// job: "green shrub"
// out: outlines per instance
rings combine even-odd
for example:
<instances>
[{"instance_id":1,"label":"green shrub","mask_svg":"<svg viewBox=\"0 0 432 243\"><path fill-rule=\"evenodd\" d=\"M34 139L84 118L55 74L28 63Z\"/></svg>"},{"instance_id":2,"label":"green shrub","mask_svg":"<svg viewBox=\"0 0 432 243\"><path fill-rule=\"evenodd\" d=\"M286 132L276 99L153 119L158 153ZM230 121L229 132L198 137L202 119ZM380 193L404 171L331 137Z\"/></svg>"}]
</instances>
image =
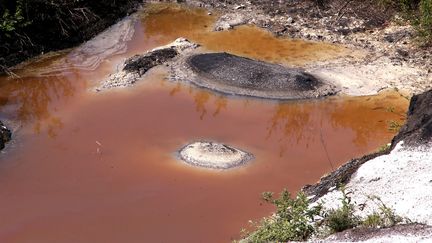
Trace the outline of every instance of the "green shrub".
<instances>
[{"instance_id":1,"label":"green shrub","mask_svg":"<svg viewBox=\"0 0 432 243\"><path fill-rule=\"evenodd\" d=\"M378 211L376 211L369 215L363 220L362 225L368 227L374 227L385 228L394 226L398 224L399 223L403 222L403 218L397 215L396 214L393 209L392 209L385 205L379 197L373 196L371 196L368 198L378 206Z\"/></svg>"},{"instance_id":2,"label":"green shrub","mask_svg":"<svg viewBox=\"0 0 432 243\"><path fill-rule=\"evenodd\" d=\"M411 22L416 29L423 42L431 44L432 40L432 0L381 0L388 4L391 4L399 8L404 17Z\"/></svg>"},{"instance_id":3,"label":"green shrub","mask_svg":"<svg viewBox=\"0 0 432 243\"><path fill-rule=\"evenodd\" d=\"M378 148L378 152L384 152L388 151L391 146L391 143L390 143L383 145Z\"/></svg>"},{"instance_id":4,"label":"green shrub","mask_svg":"<svg viewBox=\"0 0 432 243\"><path fill-rule=\"evenodd\" d=\"M304 193L298 193L296 197L292 199L290 193L289 193L285 188L277 199L273 199L273 193L267 192L263 194L263 200L276 206L276 213L274 217L267 218L263 220L256 231L248 235L246 239L247 242L284 242L293 240L298 241L306 240L308 238L314 233L315 229L313 223L316 217L321 214L321 206L310 207L308 200Z\"/></svg>"},{"instance_id":5,"label":"green shrub","mask_svg":"<svg viewBox=\"0 0 432 243\"><path fill-rule=\"evenodd\" d=\"M351 198L349 197L349 193L346 192L344 188L341 189L342 195L341 202L343 206L337 209L332 209L327 212L325 216L324 224L330 228L331 232L339 232L356 227L360 221L359 217L354 215L354 206L351 202Z\"/></svg>"},{"instance_id":6,"label":"green shrub","mask_svg":"<svg viewBox=\"0 0 432 243\"><path fill-rule=\"evenodd\" d=\"M403 125L398 122L393 120L391 120L390 122L389 120L389 125L388 130L394 132L398 132L401 128L402 126Z\"/></svg>"},{"instance_id":7,"label":"green shrub","mask_svg":"<svg viewBox=\"0 0 432 243\"><path fill-rule=\"evenodd\" d=\"M421 0L419 9L420 13L417 24L420 35L426 39L430 42L432 38L432 0Z\"/></svg>"},{"instance_id":8,"label":"green shrub","mask_svg":"<svg viewBox=\"0 0 432 243\"><path fill-rule=\"evenodd\" d=\"M362 225L366 227L370 227L375 228L381 227L381 226L383 223L382 219L380 214L376 212L375 212L371 214L366 216L367 217L363 220Z\"/></svg>"},{"instance_id":9,"label":"green shrub","mask_svg":"<svg viewBox=\"0 0 432 243\"><path fill-rule=\"evenodd\" d=\"M18 28L21 28L26 26L31 23L29 22L31 21L26 21L23 15L23 4L22 0L18 0L16 4L15 9L12 13L9 9L5 8L4 7L3 12L0 12L0 31L1 31L7 35Z\"/></svg>"},{"instance_id":10,"label":"green shrub","mask_svg":"<svg viewBox=\"0 0 432 243\"><path fill-rule=\"evenodd\" d=\"M341 208L327 210L323 209L321 204L312 207L304 193L300 192L295 198L292 198L287 190L283 190L278 199L273 199L273 193L269 192L263 193L263 200L276 206L276 213L271 217L263 219L257 226L256 231L247 233L245 239L240 242L276 242L299 241L308 240L313 234L317 237L325 237L332 233L339 232L361 226L377 228L391 227L404 221L403 218L395 214L394 210L384 204L381 199L375 196L370 196L368 201L374 203L378 206L378 210L363 218L355 215L355 206L351 201L350 193L346 191L344 187L341 187L342 196L340 200L342 204ZM407 219L406 223L411 223Z\"/></svg>"}]
</instances>

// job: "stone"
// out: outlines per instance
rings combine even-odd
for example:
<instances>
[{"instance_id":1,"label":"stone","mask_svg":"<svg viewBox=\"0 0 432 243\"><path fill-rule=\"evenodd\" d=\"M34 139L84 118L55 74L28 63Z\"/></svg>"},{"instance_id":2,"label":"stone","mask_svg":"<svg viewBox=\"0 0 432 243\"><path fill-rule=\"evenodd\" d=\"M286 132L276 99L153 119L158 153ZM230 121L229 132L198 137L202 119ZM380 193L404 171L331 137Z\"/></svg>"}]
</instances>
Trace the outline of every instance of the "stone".
<instances>
[{"instance_id":1,"label":"stone","mask_svg":"<svg viewBox=\"0 0 432 243\"><path fill-rule=\"evenodd\" d=\"M215 31L225 31L233 28L240 25L246 24L249 20L249 19L241 15L240 15L233 13L227 13L229 14L222 15L216 22L214 28Z\"/></svg>"},{"instance_id":2,"label":"stone","mask_svg":"<svg viewBox=\"0 0 432 243\"><path fill-rule=\"evenodd\" d=\"M252 154L230 146L225 144L215 142L207 141L200 141L189 144L184 147L179 151L179 155L180 159L189 164L194 166L206 168L217 169L228 169L240 166L244 164L254 158Z\"/></svg>"},{"instance_id":3,"label":"stone","mask_svg":"<svg viewBox=\"0 0 432 243\"><path fill-rule=\"evenodd\" d=\"M11 140L11 136L12 134L10 130L0 121L0 149L2 149L6 146L4 145Z\"/></svg>"}]
</instances>

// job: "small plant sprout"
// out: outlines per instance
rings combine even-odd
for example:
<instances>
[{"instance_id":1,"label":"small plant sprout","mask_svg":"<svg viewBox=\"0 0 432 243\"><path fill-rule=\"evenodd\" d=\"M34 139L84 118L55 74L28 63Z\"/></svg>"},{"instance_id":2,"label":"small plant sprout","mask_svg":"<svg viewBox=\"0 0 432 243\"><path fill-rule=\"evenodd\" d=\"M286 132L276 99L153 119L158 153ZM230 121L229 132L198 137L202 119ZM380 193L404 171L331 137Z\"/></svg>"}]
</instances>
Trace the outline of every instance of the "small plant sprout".
<instances>
[{"instance_id":1,"label":"small plant sprout","mask_svg":"<svg viewBox=\"0 0 432 243\"><path fill-rule=\"evenodd\" d=\"M350 194L352 193L346 191L345 187L341 187L340 190L342 192L342 196L340 199L342 206L337 209L332 209L325 213L325 217L324 224L329 227L332 233L344 231L344 230L356 227L360 221L359 217L354 215L355 207L353 203L352 205Z\"/></svg>"},{"instance_id":2,"label":"small plant sprout","mask_svg":"<svg viewBox=\"0 0 432 243\"><path fill-rule=\"evenodd\" d=\"M394 132L398 132L400 129L402 125L399 122L392 120L389 122L389 126L388 130Z\"/></svg>"},{"instance_id":3,"label":"small plant sprout","mask_svg":"<svg viewBox=\"0 0 432 243\"><path fill-rule=\"evenodd\" d=\"M384 203L379 197L375 196L368 196L368 199L375 204L378 208L378 210L367 216L366 217L362 223L362 225L367 226L365 227L385 228L394 226L404 221L404 219L396 214L395 211L386 205ZM408 221L410 220L405 220Z\"/></svg>"},{"instance_id":4,"label":"small plant sprout","mask_svg":"<svg viewBox=\"0 0 432 243\"><path fill-rule=\"evenodd\" d=\"M249 234L245 240L247 242L275 242L302 241L307 239L315 232L314 221L321 213L322 207L319 205L312 207L309 205L309 201L304 193L300 192L295 198L291 198L290 193L285 189L280 193L279 198L274 198L274 194L270 192L264 192L262 196L265 201L274 205L277 209L275 215L271 217L263 219L258 226L257 230Z\"/></svg>"}]
</instances>

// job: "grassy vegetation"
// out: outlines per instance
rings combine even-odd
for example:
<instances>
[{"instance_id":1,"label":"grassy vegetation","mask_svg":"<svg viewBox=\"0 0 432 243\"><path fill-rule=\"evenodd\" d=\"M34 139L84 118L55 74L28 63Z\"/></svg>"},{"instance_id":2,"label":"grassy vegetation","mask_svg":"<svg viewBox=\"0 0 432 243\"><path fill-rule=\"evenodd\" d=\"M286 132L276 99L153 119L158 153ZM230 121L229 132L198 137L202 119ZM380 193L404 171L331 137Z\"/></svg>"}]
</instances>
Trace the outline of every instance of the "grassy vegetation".
<instances>
[{"instance_id":1,"label":"grassy vegetation","mask_svg":"<svg viewBox=\"0 0 432 243\"><path fill-rule=\"evenodd\" d=\"M401 129L402 125L401 123L397 122L398 121L391 120L390 122L389 120L389 125L388 130L393 132L397 132Z\"/></svg>"},{"instance_id":2,"label":"grassy vegetation","mask_svg":"<svg viewBox=\"0 0 432 243\"><path fill-rule=\"evenodd\" d=\"M6 37L10 37L10 32L12 32L16 30L17 29L22 28L26 26L31 23L30 21L26 20L25 19L23 15L23 4L22 0L16 2L16 4L15 9L11 10L7 9L8 8L3 8L3 13L1 13L0 18L0 31L3 32Z\"/></svg>"},{"instance_id":3,"label":"grassy vegetation","mask_svg":"<svg viewBox=\"0 0 432 243\"><path fill-rule=\"evenodd\" d=\"M386 143L388 144L383 145L378 148L378 152L385 152L391 147L391 143Z\"/></svg>"},{"instance_id":4,"label":"grassy vegetation","mask_svg":"<svg viewBox=\"0 0 432 243\"><path fill-rule=\"evenodd\" d=\"M324 224L330 229L331 233L340 232L349 229L353 228L360 224L361 221L359 217L354 214L355 210L355 205L351 203L351 199L345 189L342 188L341 192L343 196L342 195L341 202L342 206L336 209L332 209L324 213Z\"/></svg>"},{"instance_id":5,"label":"grassy vegetation","mask_svg":"<svg viewBox=\"0 0 432 243\"><path fill-rule=\"evenodd\" d=\"M287 190L283 190L279 197L275 199L270 192L263 193L263 199L267 202L272 204L277 208L276 212L273 216L264 219L260 222L255 224L256 230L252 232L246 232L245 239L241 242L273 242L304 241L314 235L320 237L324 237L331 233L340 232L349 229L359 227L367 227L380 228L391 227L400 223L405 222L403 218L395 214L394 210L385 205L380 198L373 196L369 197L370 203L374 203L378 209L372 213L363 218L356 215L355 210L356 205L352 203L350 195L342 186L341 190L342 196L340 199L341 207L334 209L325 209L320 203L312 206L304 193L299 193L293 199Z\"/></svg>"},{"instance_id":6,"label":"grassy vegetation","mask_svg":"<svg viewBox=\"0 0 432 243\"><path fill-rule=\"evenodd\" d=\"M369 215L362 221L362 225L366 227L372 227L376 228L381 227L391 227L400 223L404 221L403 217L398 216L394 211L394 210L385 205L379 197L374 196L370 196L370 200L375 203L376 203L378 207L378 211L376 211ZM404 220L409 221L408 218Z\"/></svg>"},{"instance_id":7,"label":"grassy vegetation","mask_svg":"<svg viewBox=\"0 0 432 243\"><path fill-rule=\"evenodd\" d=\"M263 219L257 230L248 236L248 241L255 242L269 242L280 241L284 242L292 240L300 241L305 240L311 236L314 232L315 228L312 224L317 216L321 214L321 206L310 207L307 197L302 193L297 194L296 198L291 198L290 193L286 190L284 190L277 199L273 198L273 193L268 193L270 192L263 193L263 200L276 206L276 216L274 217Z\"/></svg>"},{"instance_id":8,"label":"grassy vegetation","mask_svg":"<svg viewBox=\"0 0 432 243\"><path fill-rule=\"evenodd\" d=\"M392 5L398 8L404 18L408 20L416 29L420 38L421 42L428 45L432 44L432 0L381 0L381 2L387 5Z\"/></svg>"}]
</instances>

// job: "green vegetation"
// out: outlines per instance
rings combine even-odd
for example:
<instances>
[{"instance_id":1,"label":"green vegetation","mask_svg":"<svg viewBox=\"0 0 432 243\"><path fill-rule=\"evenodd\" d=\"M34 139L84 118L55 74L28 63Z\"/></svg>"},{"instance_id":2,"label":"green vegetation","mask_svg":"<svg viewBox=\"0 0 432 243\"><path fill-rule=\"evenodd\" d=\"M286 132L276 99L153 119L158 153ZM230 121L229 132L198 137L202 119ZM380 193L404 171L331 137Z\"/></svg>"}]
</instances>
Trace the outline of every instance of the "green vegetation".
<instances>
[{"instance_id":1,"label":"green vegetation","mask_svg":"<svg viewBox=\"0 0 432 243\"><path fill-rule=\"evenodd\" d=\"M397 122L398 121L391 120L390 122L389 120L389 125L388 130L393 132L397 132L401 129L402 125L401 123Z\"/></svg>"},{"instance_id":2,"label":"green vegetation","mask_svg":"<svg viewBox=\"0 0 432 243\"><path fill-rule=\"evenodd\" d=\"M395 214L394 210L385 205L379 197L373 196L368 197L371 201L376 203L378 207L378 211L374 212L373 213L369 215L363 220L362 225L366 227L372 227L376 228L391 227L396 225L404 221L405 220L401 217Z\"/></svg>"},{"instance_id":3,"label":"green vegetation","mask_svg":"<svg viewBox=\"0 0 432 243\"><path fill-rule=\"evenodd\" d=\"M349 229L359 227L381 228L390 227L404 222L403 218L395 214L394 210L385 205L380 198L370 195L369 200L375 204L378 209L364 218L355 215L355 206L351 201L350 193L346 191L344 187L340 188L342 195L340 199L341 207L336 209L326 209L319 203L314 206L310 205L309 201L304 193L300 192L295 198L291 198L290 194L285 188L277 199L273 198L273 193L269 192L263 193L263 199L267 202L273 204L277 209L275 214L269 218L265 218L258 224L255 223L256 229L254 232L246 232L245 239L241 242L274 242L303 241L308 239L313 235L320 237L324 237L331 233L340 232Z\"/></svg>"},{"instance_id":4,"label":"green vegetation","mask_svg":"<svg viewBox=\"0 0 432 243\"><path fill-rule=\"evenodd\" d=\"M25 20L23 14L23 5L22 0L19 1L18 0L14 11L11 13L9 9L5 8L1 14L0 17L0 31L5 33L5 35L9 37L9 33L17 29L18 28L22 28L30 24L30 22Z\"/></svg>"},{"instance_id":5,"label":"green vegetation","mask_svg":"<svg viewBox=\"0 0 432 243\"><path fill-rule=\"evenodd\" d=\"M325 219L324 224L329 227L332 233L339 232L356 227L361 221L359 217L354 215L355 207L351 202L351 198L343 187L341 190L343 197L340 199L343 206L337 209L332 209L325 213Z\"/></svg>"},{"instance_id":6,"label":"green vegetation","mask_svg":"<svg viewBox=\"0 0 432 243\"><path fill-rule=\"evenodd\" d=\"M317 216L321 214L321 206L310 207L308 200L304 193L299 193L296 198L291 198L290 193L285 189L280 195L280 197L276 199L273 198L273 193L268 193L270 192L263 193L263 199L267 202L275 205L277 209L275 217L267 218L263 220L257 230L248 236L248 241L255 242L261 242L286 241L293 240L300 241L305 240L311 236L315 229L311 222L313 222Z\"/></svg>"},{"instance_id":7,"label":"green vegetation","mask_svg":"<svg viewBox=\"0 0 432 243\"><path fill-rule=\"evenodd\" d=\"M404 18L411 22L416 29L419 35L421 41L425 44L432 44L432 0L382 0L384 4L396 6L398 8L399 8Z\"/></svg>"},{"instance_id":8,"label":"green vegetation","mask_svg":"<svg viewBox=\"0 0 432 243\"><path fill-rule=\"evenodd\" d=\"M379 147L378 152L384 152L388 150L391 146L391 144L389 143L384 145L383 145Z\"/></svg>"}]
</instances>

